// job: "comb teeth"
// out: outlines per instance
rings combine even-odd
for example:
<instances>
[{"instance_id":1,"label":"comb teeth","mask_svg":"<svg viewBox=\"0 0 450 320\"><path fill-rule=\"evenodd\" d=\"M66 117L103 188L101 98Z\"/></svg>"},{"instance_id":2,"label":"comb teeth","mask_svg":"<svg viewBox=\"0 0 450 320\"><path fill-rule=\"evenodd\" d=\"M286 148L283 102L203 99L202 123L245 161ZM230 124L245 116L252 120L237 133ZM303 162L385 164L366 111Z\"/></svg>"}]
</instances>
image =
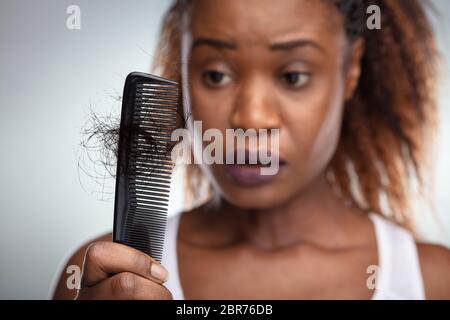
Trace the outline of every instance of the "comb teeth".
<instances>
[{"instance_id":1,"label":"comb teeth","mask_svg":"<svg viewBox=\"0 0 450 320\"><path fill-rule=\"evenodd\" d=\"M115 214L113 237L115 241L131 246L151 256L161 262L167 218L167 214L172 168L173 164L170 157L171 139L171 133L176 127L178 101L178 84L168 80L150 75L139 73L131 73L126 80L123 99L119 146L119 151L117 172Z\"/></svg>"}]
</instances>

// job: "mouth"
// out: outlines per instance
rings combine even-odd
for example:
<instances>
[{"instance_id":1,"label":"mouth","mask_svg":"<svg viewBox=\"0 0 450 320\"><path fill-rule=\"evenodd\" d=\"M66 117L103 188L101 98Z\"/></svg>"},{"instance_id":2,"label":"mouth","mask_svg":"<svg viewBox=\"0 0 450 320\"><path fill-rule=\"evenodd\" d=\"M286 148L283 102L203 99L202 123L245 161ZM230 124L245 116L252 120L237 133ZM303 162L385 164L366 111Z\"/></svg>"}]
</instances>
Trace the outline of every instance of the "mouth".
<instances>
[{"instance_id":1,"label":"mouth","mask_svg":"<svg viewBox=\"0 0 450 320\"><path fill-rule=\"evenodd\" d=\"M287 166L287 162L279 157L279 156L268 151L268 159L260 158L259 153L246 150L241 152L241 156L240 158L237 151L234 154L234 162L231 164L225 164L225 170L227 175L233 182L246 187L255 187L267 184L275 180ZM245 154L245 158L242 157L242 154ZM267 163L269 158L271 161Z\"/></svg>"}]
</instances>

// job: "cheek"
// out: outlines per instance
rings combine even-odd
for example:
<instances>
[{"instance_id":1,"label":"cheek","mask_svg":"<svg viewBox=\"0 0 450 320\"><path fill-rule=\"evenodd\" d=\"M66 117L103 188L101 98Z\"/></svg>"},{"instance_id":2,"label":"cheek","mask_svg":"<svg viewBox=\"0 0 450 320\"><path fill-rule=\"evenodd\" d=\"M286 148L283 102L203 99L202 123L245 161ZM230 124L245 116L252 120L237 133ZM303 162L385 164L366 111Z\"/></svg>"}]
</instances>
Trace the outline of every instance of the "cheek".
<instances>
[{"instance_id":1,"label":"cheek","mask_svg":"<svg viewBox=\"0 0 450 320\"><path fill-rule=\"evenodd\" d=\"M296 106L290 109L286 116L288 130L295 145L295 149L296 157L300 159L303 165L305 170L309 170L313 167L324 167L332 157L337 145L340 133L344 100L344 82L338 72L336 72L337 76L324 79L321 83L317 83L315 89L304 96L302 101L298 102Z\"/></svg>"},{"instance_id":2,"label":"cheek","mask_svg":"<svg viewBox=\"0 0 450 320\"><path fill-rule=\"evenodd\" d=\"M205 88L197 80L192 82L191 83L190 93L191 99L191 113L192 120L201 121L204 129L213 128L225 131L224 130L230 126L228 122L233 102L233 93L226 90L220 90L216 91L212 90L208 90Z\"/></svg>"},{"instance_id":3,"label":"cheek","mask_svg":"<svg viewBox=\"0 0 450 320\"><path fill-rule=\"evenodd\" d=\"M202 81L201 76L196 73L197 72L190 71L189 78L190 87L191 109L191 117L195 120L199 120L208 122L210 121L214 121L214 118L209 115L214 113L220 110L217 99L212 99L207 93L202 86Z\"/></svg>"}]
</instances>

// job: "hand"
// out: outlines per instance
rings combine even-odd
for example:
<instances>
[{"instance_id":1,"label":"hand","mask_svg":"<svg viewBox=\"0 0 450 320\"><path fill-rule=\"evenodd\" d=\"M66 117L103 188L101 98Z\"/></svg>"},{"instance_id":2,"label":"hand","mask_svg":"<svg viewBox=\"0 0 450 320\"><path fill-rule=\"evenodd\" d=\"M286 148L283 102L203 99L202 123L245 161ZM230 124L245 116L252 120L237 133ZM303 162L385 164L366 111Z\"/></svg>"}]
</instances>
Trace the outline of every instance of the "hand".
<instances>
[{"instance_id":1,"label":"hand","mask_svg":"<svg viewBox=\"0 0 450 320\"><path fill-rule=\"evenodd\" d=\"M103 241L99 241L90 245L86 253L83 265L83 270L81 282L81 287L77 295L76 299L112 299L165 300L172 299L172 295L168 289L163 286L168 277L168 273L166 269L153 258L133 248L118 243Z\"/></svg>"}]
</instances>

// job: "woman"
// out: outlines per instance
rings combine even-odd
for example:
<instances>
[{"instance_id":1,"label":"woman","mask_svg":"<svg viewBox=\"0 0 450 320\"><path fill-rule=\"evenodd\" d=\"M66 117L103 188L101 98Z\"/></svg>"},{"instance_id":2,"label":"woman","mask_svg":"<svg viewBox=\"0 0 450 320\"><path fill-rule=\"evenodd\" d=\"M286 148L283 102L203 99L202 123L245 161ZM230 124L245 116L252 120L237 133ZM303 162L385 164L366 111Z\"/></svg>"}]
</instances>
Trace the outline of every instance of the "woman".
<instances>
[{"instance_id":1,"label":"woman","mask_svg":"<svg viewBox=\"0 0 450 320\"><path fill-rule=\"evenodd\" d=\"M443 247L415 242L412 237L414 226L409 203L409 187L413 181L422 181L425 150L434 123L435 109L432 96L435 55L434 39L421 2L413 0L385 0L363 1L343 0L245 0L189 0L175 2L165 18L157 63L163 76L182 82L185 112L190 114L189 121L201 119L204 129L280 129L280 171L269 179L259 178L255 171L260 165L204 165L189 169L190 182L206 176L212 188L206 202L168 220L167 243L173 248L167 250L162 265L133 249L111 242L111 235L106 235L79 249L69 261L67 265L85 265L79 293L66 289L66 275L62 274L54 298L105 299L220 299L224 298L315 299L435 299L450 298L450 252ZM373 4L377 5L381 13L381 29L368 29L366 9ZM199 189L191 185L189 190Z\"/></svg>"}]
</instances>

